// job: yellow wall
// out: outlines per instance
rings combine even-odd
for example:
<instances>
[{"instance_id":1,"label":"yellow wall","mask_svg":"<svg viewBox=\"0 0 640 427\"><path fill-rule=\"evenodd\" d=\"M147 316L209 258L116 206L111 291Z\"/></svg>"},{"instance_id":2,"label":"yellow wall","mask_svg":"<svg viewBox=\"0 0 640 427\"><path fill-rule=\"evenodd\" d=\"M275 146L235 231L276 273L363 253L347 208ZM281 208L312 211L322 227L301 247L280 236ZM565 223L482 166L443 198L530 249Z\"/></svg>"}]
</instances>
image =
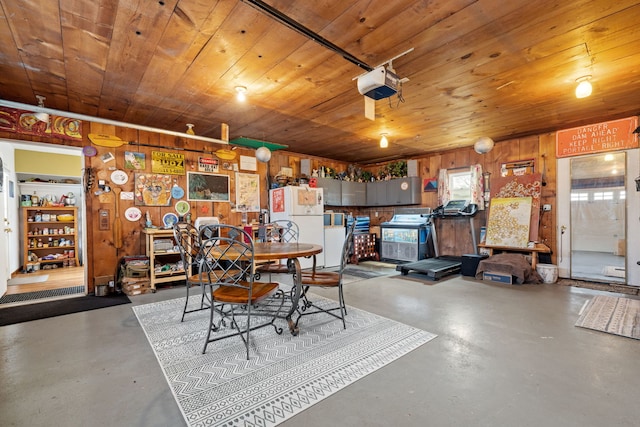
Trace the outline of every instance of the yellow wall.
<instances>
[{"instance_id":1,"label":"yellow wall","mask_svg":"<svg viewBox=\"0 0 640 427\"><path fill-rule=\"evenodd\" d=\"M77 156L62 154L38 152L39 151L21 150L17 149L15 152L15 165L16 173L37 173L43 175L68 176L82 176L82 168L81 157Z\"/></svg>"}]
</instances>

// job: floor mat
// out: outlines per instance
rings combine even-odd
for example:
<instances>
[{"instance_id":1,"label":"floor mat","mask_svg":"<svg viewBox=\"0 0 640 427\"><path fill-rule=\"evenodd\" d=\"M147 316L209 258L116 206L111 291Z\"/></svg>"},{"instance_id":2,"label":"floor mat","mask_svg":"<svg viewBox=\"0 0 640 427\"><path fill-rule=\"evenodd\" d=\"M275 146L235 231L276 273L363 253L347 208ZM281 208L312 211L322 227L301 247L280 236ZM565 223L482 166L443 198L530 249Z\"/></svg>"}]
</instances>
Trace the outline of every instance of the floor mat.
<instances>
[{"instance_id":1,"label":"floor mat","mask_svg":"<svg viewBox=\"0 0 640 427\"><path fill-rule=\"evenodd\" d=\"M386 273L378 271L348 266L344 268L343 274L344 274L366 279L371 278L379 277L387 275Z\"/></svg>"},{"instance_id":2,"label":"floor mat","mask_svg":"<svg viewBox=\"0 0 640 427\"><path fill-rule=\"evenodd\" d=\"M77 294L84 294L85 288L82 284L79 286L68 287L62 288L29 292L14 294L9 294L5 295L0 298L0 304L13 303L47 298Z\"/></svg>"},{"instance_id":3,"label":"floor mat","mask_svg":"<svg viewBox=\"0 0 640 427\"><path fill-rule=\"evenodd\" d=\"M125 294L101 297L91 296L84 296L17 306L0 308L0 326L4 326L19 323L58 316L103 308L129 303L131 302Z\"/></svg>"},{"instance_id":4,"label":"floor mat","mask_svg":"<svg viewBox=\"0 0 640 427\"><path fill-rule=\"evenodd\" d=\"M640 300L599 295L590 300L583 309L575 325L576 326L595 330L636 339L640 339Z\"/></svg>"}]
</instances>

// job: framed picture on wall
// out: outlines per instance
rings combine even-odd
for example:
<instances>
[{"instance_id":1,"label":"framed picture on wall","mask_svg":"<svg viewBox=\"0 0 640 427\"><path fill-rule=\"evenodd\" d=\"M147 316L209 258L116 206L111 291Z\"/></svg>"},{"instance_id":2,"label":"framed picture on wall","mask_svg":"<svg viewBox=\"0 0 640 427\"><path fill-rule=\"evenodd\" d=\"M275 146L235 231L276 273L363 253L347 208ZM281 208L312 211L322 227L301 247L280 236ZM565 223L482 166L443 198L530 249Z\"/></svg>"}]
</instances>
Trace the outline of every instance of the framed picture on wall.
<instances>
[{"instance_id":1,"label":"framed picture on wall","mask_svg":"<svg viewBox=\"0 0 640 427\"><path fill-rule=\"evenodd\" d=\"M211 174L194 172L187 172L187 200L192 201L211 201L230 202L230 180L228 175Z\"/></svg>"},{"instance_id":2,"label":"framed picture on wall","mask_svg":"<svg viewBox=\"0 0 640 427\"><path fill-rule=\"evenodd\" d=\"M172 201L172 195L173 177L168 175L141 173L135 173L135 188L134 197L135 205L142 206L170 206Z\"/></svg>"},{"instance_id":3,"label":"framed picture on wall","mask_svg":"<svg viewBox=\"0 0 640 427\"><path fill-rule=\"evenodd\" d=\"M437 178L433 177L435 178L424 178L423 181L423 192L436 192L438 188L437 187Z\"/></svg>"}]
</instances>

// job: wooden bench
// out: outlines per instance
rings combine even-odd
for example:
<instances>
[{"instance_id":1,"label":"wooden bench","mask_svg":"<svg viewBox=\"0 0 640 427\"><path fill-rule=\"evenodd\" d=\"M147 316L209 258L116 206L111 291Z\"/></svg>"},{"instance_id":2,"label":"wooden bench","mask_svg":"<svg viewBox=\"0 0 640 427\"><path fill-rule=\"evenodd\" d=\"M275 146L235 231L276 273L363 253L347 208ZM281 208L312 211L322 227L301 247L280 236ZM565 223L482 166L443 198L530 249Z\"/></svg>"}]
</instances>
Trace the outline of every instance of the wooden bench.
<instances>
[{"instance_id":1,"label":"wooden bench","mask_svg":"<svg viewBox=\"0 0 640 427\"><path fill-rule=\"evenodd\" d=\"M482 244L478 244L478 248L483 248L488 249L490 257L494 254L494 251L507 252L521 252L530 254L531 258L531 264L533 269L535 270L538 262L538 253L550 253L551 251L549 247L544 244L540 243L536 243L533 247L515 247L492 245Z\"/></svg>"}]
</instances>

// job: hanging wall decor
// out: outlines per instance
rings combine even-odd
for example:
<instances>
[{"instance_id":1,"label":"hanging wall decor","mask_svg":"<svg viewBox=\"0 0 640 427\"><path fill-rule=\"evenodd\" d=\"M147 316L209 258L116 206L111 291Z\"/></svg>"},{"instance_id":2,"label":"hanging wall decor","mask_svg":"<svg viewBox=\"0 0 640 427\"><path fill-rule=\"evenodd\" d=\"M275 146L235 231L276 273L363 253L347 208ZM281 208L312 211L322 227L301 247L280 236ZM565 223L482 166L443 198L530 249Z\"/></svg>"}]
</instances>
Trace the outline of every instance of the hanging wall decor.
<instances>
[{"instance_id":1,"label":"hanging wall decor","mask_svg":"<svg viewBox=\"0 0 640 427\"><path fill-rule=\"evenodd\" d=\"M236 208L246 212L260 212L260 184L259 186L260 177L258 174L236 173Z\"/></svg>"},{"instance_id":2,"label":"hanging wall decor","mask_svg":"<svg viewBox=\"0 0 640 427\"><path fill-rule=\"evenodd\" d=\"M171 175L167 175L140 173L135 173L135 205L144 206L170 206L172 201L171 191L173 184L173 179Z\"/></svg>"},{"instance_id":3,"label":"hanging wall decor","mask_svg":"<svg viewBox=\"0 0 640 427\"><path fill-rule=\"evenodd\" d=\"M193 172L187 172L187 200L192 201L217 201L230 202L230 181L228 175L209 174Z\"/></svg>"},{"instance_id":4,"label":"hanging wall decor","mask_svg":"<svg viewBox=\"0 0 640 427\"><path fill-rule=\"evenodd\" d=\"M487 225L486 244L490 246L496 246L522 248L526 248L529 241L529 233L531 214L531 197L516 197L512 198L491 198L489 218Z\"/></svg>"}]
</instances>

